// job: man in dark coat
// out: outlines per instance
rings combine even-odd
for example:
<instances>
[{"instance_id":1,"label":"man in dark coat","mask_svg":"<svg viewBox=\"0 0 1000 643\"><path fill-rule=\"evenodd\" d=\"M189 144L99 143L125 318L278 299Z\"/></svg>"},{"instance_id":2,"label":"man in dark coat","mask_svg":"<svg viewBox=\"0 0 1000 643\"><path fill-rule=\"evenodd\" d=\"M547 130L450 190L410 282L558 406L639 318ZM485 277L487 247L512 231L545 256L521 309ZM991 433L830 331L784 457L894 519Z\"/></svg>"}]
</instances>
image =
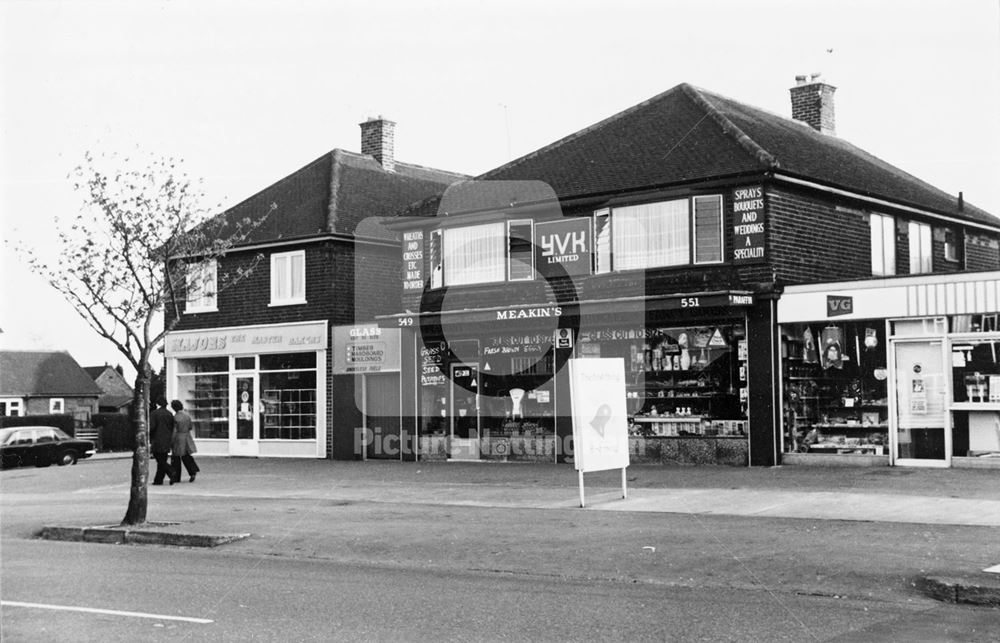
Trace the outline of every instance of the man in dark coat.
<instances>
[{"instance_id":1,"label":"man in dark coat","mask_svg":"<svg viewBox=\"0 0 1000 643\"><path fill-rule=\"evenodd\" d=\"M156 402L158 408L150 414L149 440L151 452L157 464L153 485L162 485L165 476L172 479L168 457L171 448L174 423L173 415L166 409L167 403L166 399L161 397Z\"/></svg>"}]
</instances>

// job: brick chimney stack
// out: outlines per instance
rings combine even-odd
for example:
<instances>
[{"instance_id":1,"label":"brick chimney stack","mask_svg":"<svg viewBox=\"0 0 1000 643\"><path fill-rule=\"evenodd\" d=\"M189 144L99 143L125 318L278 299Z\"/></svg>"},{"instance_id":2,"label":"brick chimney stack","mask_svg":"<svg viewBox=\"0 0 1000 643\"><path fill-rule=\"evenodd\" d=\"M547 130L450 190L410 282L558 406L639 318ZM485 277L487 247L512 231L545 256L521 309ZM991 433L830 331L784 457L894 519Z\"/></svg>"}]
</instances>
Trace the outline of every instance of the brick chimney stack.
<instances>
[{"instance_id":1,"label":"brick chimney stack","mask_svg":"<svg viewBox=\"0 0 1000 643\"><path fill-rule=\"evenodd\" d=\"M376 161L380 163L385 170L390 172L394 171L395 164L394 155L394 132L395 122L385 119L381 115L376 118L371 116L365 122L360 123L361 131L361 153L374 157Z\"/></svg>"},{"instance_id":2,"label":"brick chimney stack","mask_svg":"<svg viewBox=\"0 0 1000 643\"><path fill-rule=\"evenodd\" d=\"M805 123L824 134L835 135L834 93L837 88L821 81L819 73L814 73L808 78L804 75L795 76L796 85L790 89L792 108L792 117Z\"/></svg>"}]
</instances>

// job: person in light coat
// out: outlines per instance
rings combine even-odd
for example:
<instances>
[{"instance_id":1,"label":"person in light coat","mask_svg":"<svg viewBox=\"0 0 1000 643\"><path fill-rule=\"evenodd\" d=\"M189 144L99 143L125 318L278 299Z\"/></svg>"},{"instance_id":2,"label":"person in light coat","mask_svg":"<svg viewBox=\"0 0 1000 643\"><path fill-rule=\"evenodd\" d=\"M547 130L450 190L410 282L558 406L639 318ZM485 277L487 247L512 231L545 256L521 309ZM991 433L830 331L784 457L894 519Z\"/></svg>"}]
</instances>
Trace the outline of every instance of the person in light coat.
<instances>
[{"instance_id":1,"label":"person in light coat","mask_svg":"<svg viewBox=\"0 0 1000 643\"><path fill-rule=\"evenodd\" d=\"M181 473L182 462L189 475L189 481L193 483L200 469L192 456L197 450L191 431L192 427L192 421L190 415L185 411L182 403L178 400L173 400L170 407L175 411L174 418L174 427L172 444L171 473L172 483L180 482Z\"/></svg>"}]
</instances>

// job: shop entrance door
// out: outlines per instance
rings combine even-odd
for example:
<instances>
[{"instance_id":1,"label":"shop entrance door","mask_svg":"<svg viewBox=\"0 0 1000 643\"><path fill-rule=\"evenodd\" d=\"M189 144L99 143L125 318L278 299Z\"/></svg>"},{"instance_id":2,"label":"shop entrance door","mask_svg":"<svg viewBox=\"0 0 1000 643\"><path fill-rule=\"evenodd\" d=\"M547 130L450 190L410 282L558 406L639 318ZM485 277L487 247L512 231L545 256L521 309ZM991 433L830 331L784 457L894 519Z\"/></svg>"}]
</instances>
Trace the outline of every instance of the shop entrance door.
<instances>
[{"instance_id":1,"label":"shop entrance door","mask_svg":"<svg viewBox=\"0 0 1000 643\"><path fill-rule=\"evenodd\" d=\"M365 405L363 421L367 439L365 459L402 459L400 408L400 378L397 372L364 375L364 393Z\"/></svg>"},{"instance_id":2,"label":"shop entrance door","mask_svg":"<svg viewBox=\"0 0 1000 643\"><path fill-rule=\"evenodd\" d=\"M896 424L892 444L896 464L906 466L944 467L949 464L951 434L948 428L947 397L947 381L942 341L902 342L894 342L894 357Z\"/></svg>"},{"instance_id":3,"label":"shop entrance door","mask_svg":"<svg viewBox=\"0 0 1000 643\"><path fill-rule=\"evenodd\" d=\"M480 454L479 383L477 370L463 364L452 364L451 369L450 447L449 460L479 460Z\"/></svg>"},{"instance_id":4,"label":"shop entrance door","mask_svg":"<svg viewBox=\"0 0 1000 643\"><path fill-rule=\"evenodd\" d=\"M235 378L235 423L230 432L230 455L237 456L259 456L260 414L258 410L258 379L256 375L242 375Z\"/></svg>"}]
</instances>

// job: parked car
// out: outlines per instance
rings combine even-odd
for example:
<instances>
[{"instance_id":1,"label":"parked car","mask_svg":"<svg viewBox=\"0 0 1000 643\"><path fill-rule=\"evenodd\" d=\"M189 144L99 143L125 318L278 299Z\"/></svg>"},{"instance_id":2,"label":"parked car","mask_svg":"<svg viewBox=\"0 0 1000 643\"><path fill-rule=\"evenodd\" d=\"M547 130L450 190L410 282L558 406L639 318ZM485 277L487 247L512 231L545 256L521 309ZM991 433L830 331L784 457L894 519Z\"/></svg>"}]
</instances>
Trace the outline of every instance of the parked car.
<instances>
[{"instance_id":1,"label":"parked car","mask_svg":"<svg viewBox=\"0 0 1000 643\"><path fill-rule=\"evenodd\" d=\"M20 426L0 429L0 451L3 467L13 467L31 464L41 467L56 463L61 466L75 464L78 459L90 457L96 453L95 442L73 438L56 427L44 426Z\"/></svg>"}]
</instances>

